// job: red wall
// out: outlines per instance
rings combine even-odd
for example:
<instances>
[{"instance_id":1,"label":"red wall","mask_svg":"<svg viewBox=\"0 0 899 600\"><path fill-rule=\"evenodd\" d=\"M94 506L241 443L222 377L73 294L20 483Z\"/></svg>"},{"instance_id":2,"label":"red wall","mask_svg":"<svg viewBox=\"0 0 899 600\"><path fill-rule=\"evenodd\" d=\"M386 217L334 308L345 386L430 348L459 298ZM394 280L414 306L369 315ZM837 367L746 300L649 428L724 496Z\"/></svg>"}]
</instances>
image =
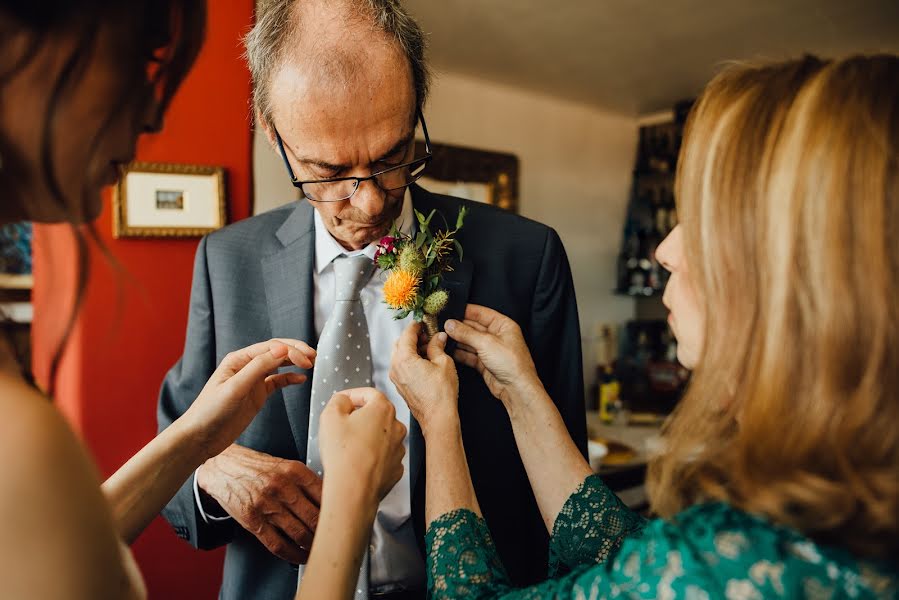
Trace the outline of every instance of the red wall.
<instances>
[{"instance_id":1,"label":"red wall","mask_svg":"<svg viewBox=\"0 0 899 600\"><path fill-rule=\"evenodd\" d=\"M71 337L57 383L56 402L91 449L103 476L109 475L154 436L156 429L156 397L163 375L178 358L183 348L193 260L197 239L113 240L109 201L95 228L125 271L118 274L97 251L93 251L90 287L75 331ZM240 37L250 27L254 0L231 0L227 2L209 2L209 19L206 43L194 69L175 98L162 133L141 140L137 160L224 166L226 170L230 221L246 218L251 209L250 77L241 57ZM221 575L222 552L198 552L176 537L162 519L157 519L133 547L153 599L215 599ZM73 243L65 225L35 227L34 364L37 377L45 376L74 283Z\"/></svg>"}]
</instances>

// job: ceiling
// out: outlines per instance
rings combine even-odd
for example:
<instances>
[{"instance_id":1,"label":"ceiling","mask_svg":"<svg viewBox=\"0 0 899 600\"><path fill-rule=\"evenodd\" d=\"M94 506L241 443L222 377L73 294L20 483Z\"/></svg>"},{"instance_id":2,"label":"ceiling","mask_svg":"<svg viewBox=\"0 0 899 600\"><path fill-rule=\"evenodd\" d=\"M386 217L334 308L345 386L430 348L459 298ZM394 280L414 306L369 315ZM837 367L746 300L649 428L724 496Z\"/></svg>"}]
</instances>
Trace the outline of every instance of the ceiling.
<instances>
[{"instance_id":1,"label":"ceiling","mask_svg":"<svg viewBox=\"0 0 899 600\"><path fill-rule=\"evenodd\" d=\"M694 96L725 60L753 58L785 58L809 52L828 57L863 51L899 51L899 0L422 0L403 0L430 36L431 59L437 70L465 74L635 115L650 113L671 107L677 100Z\"/></svg>"}]
</instances>

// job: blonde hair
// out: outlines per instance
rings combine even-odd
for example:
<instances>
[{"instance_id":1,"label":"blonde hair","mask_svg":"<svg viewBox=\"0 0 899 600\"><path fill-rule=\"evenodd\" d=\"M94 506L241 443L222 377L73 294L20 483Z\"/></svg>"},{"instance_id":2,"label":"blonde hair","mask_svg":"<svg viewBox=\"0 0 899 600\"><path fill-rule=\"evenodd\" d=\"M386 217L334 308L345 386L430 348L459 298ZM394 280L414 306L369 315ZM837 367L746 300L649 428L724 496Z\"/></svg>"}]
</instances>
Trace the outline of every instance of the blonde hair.
<instances>
[{"instance_id":1,"label":"blonde hair","mask_svg":"<svg viewBox=\"0 0 899 600\"><path fill-rule=\"evenodd\" d=\"M720 500L794 528L823 543L842 545L863 556L895 560L899 549L899 240L899 157L899 57L875 56L825 63L812 58L764 66L741 66L728 70L709 84L688 121L676 185L691 280L706 307L705 344L689 389L665 430L666 452L650 465L649 486L654 510L667 517L696 502Z\"/></svg>"}]
</instances>

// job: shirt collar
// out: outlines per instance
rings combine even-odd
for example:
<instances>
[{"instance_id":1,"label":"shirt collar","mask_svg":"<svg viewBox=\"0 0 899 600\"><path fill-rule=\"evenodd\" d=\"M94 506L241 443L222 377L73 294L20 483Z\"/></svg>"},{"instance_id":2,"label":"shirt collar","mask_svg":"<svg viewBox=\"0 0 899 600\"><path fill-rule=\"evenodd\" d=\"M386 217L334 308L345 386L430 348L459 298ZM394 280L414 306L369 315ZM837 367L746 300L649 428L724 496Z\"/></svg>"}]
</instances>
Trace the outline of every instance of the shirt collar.
<instances>
[{"instance_id":1,"label":"shirt collar","mask_svg":"<svg viewBox=\"0 0 899 600\"><path fill-rule=\"evenodd\" d=\"M372 243L360 250L349 252L340 245L327 229L318 211L314 209L315 249L315 264L316 272L320 274L335 258L342 255L355 256L364 254L373 260L377 249L378 241ZM411 235L414 231L415 221L410 191L408 186L404 194L401 212L395 222L398 229L404 234Z\"/></svg>"}]
</instances>

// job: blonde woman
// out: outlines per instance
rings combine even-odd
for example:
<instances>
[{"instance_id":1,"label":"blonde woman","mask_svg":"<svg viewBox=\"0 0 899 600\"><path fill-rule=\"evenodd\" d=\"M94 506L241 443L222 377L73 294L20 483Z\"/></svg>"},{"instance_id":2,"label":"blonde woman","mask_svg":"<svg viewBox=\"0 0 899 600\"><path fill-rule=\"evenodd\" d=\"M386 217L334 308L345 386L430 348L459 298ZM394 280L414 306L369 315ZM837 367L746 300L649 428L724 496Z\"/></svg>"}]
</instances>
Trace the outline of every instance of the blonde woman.
<instances>
[{"instance_id":1,"label":"blonde woman","mask_svg":"<svg viewBox=\"0 0 899 600\"><path fill-rule=\"evenodd\" d=\"M421 425L427 445L429 588L434 598L819 598L894 598L899 592L899 370L899 241L899 58L879 55L824 64L813 59L759 67L734 67L713 80L689 119L676 186L682 224L657 251L672 275L665 297L683 364L695 368L692 385L665 431L665 452L651 464L649 480L652 507L662 518L648 521L630 512L597 478L572 443L537 376L522 333L514 322L487 307L469 306L464 322L447 322L446 332L460 343L455 359L478 370L509 413L521 453L551 538L551 579L530 589L514 590L509 585L471 486L459 429L456 369L444 351L445 334L433 338L424 360L416 354L416 329L408 329L395 355L392 376Z\"/></svg>"}]
</instances>

